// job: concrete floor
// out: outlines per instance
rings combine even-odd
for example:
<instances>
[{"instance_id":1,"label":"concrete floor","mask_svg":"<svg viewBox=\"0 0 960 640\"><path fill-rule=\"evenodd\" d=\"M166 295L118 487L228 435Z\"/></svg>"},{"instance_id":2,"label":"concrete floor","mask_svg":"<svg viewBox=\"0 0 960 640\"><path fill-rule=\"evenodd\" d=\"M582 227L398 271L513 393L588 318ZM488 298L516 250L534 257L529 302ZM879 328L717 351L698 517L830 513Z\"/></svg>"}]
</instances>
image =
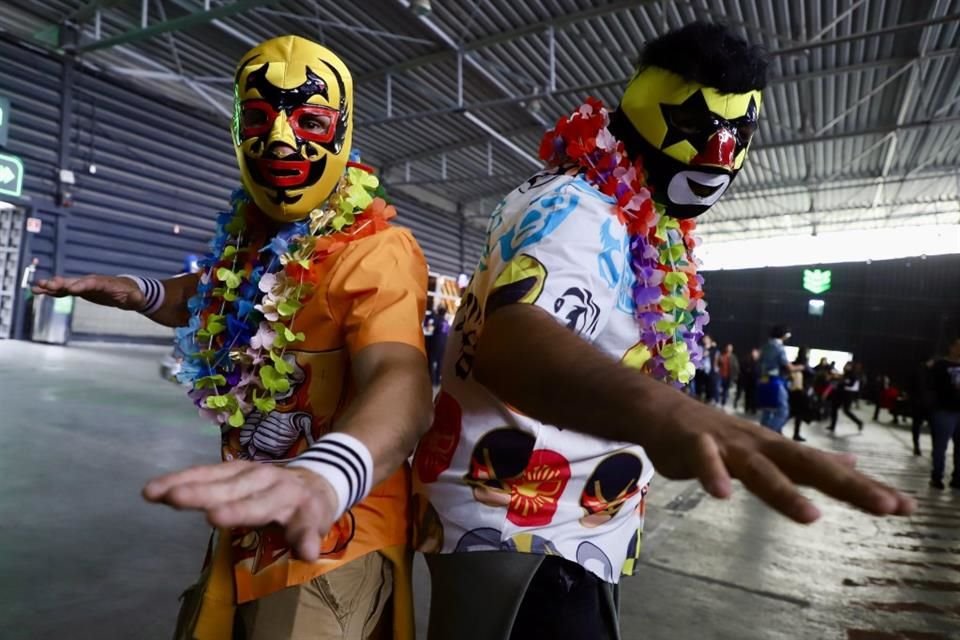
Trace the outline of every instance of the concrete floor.
<instances>
[{"instance_id":1,"label":"concrete floor","mask_svg":"<svg viewBox=\"0 0 960 640\"><path fill-rule=\"evenodd\" d=\"M201 517L146 505L139 497L140 488L152 475L217 459L216 431L197 417L177 386L160 380L158 363L165 350L109 347L57 347L0 341L0 638L7 640L164 639L170 637L179 593L196 576L208 532ZM841 421L838 436L830 439L820 425L807 428L812 445L858 453L862 468L915 494L921 507L910 520L876 520L821 498L824 520L810 527L792 525L742 492L726 503L708 499L695 483L657 480L651 493L644 561L640 574L623 582L623 637L628 640L775 640L933 640L960 639L960 492L934 493L926 487L929 459L911 457L908 431L869 423L864 435ZM426 619L429 584L418 560L418 620Z\"/></svg>"}]
</instances>

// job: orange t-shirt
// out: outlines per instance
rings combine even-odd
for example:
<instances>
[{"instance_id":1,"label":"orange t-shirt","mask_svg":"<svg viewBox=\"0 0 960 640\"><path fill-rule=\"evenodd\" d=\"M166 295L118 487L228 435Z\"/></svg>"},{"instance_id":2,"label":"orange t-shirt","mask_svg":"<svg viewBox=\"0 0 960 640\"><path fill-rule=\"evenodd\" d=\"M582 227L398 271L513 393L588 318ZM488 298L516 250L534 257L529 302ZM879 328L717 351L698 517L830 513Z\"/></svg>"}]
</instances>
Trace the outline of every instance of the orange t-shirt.
<instances>
[{"instance_id":1,"label":"orange t-shirt","mask_svg":"<svg viewBox=\"0 0 960 640\"><path fill-rule=\"evenodd\" d=\"M267 415L254 411L241 428L225 430L221 449L224 460L245 459L278 461L293 458L323 434L331 431L352 400L354 389L350 367L351 357L372 344L397 341L424 350L421 327L426 305L427 265L419 246L408 231L394 226L340 247L318 266L316 291L297 314L295 330L304 332L307 339L286 352L295 368L289 393L277 398L277 408ZM408 530L409 469L406 465L376 487L364 501L351 509L322 541L323 557L313 564L293 559L285 543L283 530L276 525L257 529L241 529L230 532L236 602L243 603L309 580L370 552L406 543Z\"/></svg>"}]
</instances>

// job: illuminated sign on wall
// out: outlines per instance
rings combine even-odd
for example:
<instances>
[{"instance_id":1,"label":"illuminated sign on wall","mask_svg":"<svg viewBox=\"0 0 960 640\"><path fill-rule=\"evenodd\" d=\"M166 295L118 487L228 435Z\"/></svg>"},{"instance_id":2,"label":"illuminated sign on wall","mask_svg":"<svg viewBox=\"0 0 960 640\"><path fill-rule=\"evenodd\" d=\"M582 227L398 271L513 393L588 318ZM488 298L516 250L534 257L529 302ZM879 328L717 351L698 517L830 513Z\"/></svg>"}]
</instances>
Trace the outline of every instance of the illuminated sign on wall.
<instances>
[{"instance_id":1,"label":"illuminated sign on wall","mask_svg":"<svg viewBox=\"0 0 960 640\"><path fill-rule=\"evenodd\" d=\"M803 288L808 291L814 294L821 294L829 290L832 285L832 272L829 270L815 270L805 269L803 273Z\"/></svg>"}]
</instances>

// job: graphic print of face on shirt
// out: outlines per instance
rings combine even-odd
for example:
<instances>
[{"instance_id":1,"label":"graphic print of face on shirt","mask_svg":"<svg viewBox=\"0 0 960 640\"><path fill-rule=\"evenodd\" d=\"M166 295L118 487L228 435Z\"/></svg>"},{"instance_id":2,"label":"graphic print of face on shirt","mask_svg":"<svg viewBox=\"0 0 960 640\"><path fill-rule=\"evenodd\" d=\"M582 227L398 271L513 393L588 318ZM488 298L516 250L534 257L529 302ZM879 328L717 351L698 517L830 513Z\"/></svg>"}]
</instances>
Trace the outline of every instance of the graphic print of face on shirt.
<instances>
[{"instance_id":1,"label":"graphic print of face on shirt","mask_svg":"<svg viewBox=\"0 0 960 640\"><path fill-rule=\"evenodd\" d=\"M556 512L558 502L569 480L571 473L568 461L557 452L546 449L534 450L535 438L530 434L513 428L502 428L488 432L478 442L471 457L470 470L463 480L473 487L474 498L480 503L493 507L507 507L507 520L519 526L544 526L551 522Z\"/></svg>"},{"instance_id":2,"label":"graphic print of face on shirt","mask_svg":"<svg viewBox=\"0 0 960 640\"><path fill-rule=\"evenodd\" d=\"M597 527L613 519L620 511L625 503L640 491L639 480L643 471L643 464L639 457L630 453L616 453L604 459L596 468L588 479L581 496L580 503L587 513L579 522L586 527Z\"/></svg>"}]
</instances>

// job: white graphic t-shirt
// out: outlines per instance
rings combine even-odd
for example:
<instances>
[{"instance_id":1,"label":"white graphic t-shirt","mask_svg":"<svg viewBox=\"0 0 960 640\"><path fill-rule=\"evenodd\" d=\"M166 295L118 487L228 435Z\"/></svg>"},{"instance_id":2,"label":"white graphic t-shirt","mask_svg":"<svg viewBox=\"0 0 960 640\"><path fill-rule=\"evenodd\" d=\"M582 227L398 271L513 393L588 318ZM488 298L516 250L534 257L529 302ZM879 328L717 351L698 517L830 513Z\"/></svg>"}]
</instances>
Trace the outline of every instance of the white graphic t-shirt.
<instances>
[{"instance_id":1,"label":"white graphic t-shirt","mask_svg":"<svg viewBox=\"0 0 960 640\"><path fill-rule=\"evenodd\" d=\"M622 571L630 575L640 546L646 488L655 472L642 447L601 439L548 425L521 414L498 400L472 377L473 359L485 317L501 306L518 303L535 304L603 351L628 363L631 349L639 344L639 330L633 315L628 233L613 211L613 201L577 175L539 173L505 198L492 215L483 256L462 301L447 346L434 424L419 446L413 463L418 547L425 552L451 553L494 550L559 555L583 566L607 582L616 583Z\"/></svg>"}]
</instances>

